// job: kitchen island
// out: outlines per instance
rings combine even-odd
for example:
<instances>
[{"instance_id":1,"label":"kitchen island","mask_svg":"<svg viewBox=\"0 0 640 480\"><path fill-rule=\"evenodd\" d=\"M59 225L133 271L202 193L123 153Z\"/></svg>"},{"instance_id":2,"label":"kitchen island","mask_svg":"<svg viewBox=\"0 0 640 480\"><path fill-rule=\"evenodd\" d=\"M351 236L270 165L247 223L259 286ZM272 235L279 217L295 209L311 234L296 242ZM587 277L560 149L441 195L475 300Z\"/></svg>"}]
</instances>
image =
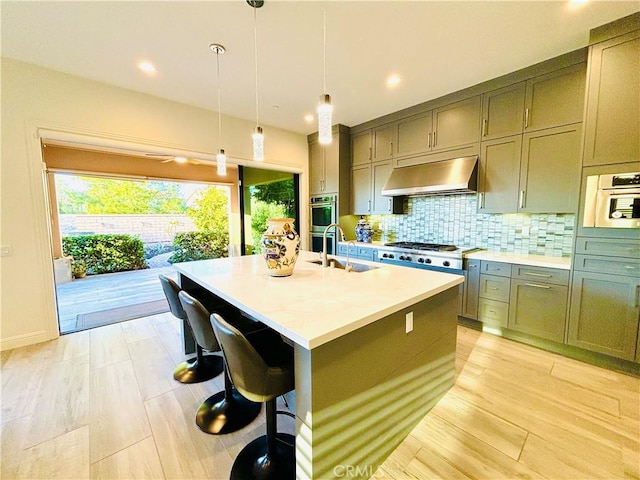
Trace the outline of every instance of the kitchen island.
<instances>
[{"instance_id":1,"label":"kitchen island","mask_svg":"<svg viewBox=\"0 0 640 480\"><path fill-rule=\"evenodd\" d=\"M346 476L368 478L453 384L454 376L457 315L460 303L459 286L463 281L463 276L360 261L365 271L349 272L312 263L319 255L302 251L291 277L270 277L261 256L247 256L176 264L182 288L203 287L211 294L239 308L244 314L273 328L295 346L296 419L296 446L297 478L336 478Z\"/></svg>"}]
</instances>

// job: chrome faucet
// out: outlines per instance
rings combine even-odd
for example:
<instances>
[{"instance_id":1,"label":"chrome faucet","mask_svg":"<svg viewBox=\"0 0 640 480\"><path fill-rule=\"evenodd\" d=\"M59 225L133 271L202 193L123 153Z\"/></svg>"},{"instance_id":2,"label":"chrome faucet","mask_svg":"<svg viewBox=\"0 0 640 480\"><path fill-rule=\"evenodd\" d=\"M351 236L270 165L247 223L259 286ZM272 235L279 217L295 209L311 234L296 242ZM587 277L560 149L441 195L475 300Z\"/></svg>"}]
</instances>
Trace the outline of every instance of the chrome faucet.
<instances>
[{"instance_id":1,"label":"chrome faucet","mask_svg":"<svg viewBox=\"0 0 640 480\"><path fill-rule=\"evenodd\" d=\"M322 254L322 267L328 267L327 242L327 233L331 227L336 227L336 229L340 231L342 240L346 239L345 238L344 233L339 224L335 223L330 223L325 229L323 233Z\"/></svg>"}]
</instances>

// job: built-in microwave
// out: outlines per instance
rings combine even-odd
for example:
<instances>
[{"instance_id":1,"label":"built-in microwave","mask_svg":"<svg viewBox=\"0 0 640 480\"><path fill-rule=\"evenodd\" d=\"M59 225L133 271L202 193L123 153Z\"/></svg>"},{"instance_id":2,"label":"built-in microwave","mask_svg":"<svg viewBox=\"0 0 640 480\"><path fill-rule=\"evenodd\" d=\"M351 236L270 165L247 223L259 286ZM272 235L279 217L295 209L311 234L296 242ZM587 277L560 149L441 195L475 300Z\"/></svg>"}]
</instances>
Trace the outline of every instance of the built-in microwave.
<instances>
[{"instance_id":1,"label":"built-in microwave","mask_svg":"<svg viewBox=\"0 0 640 480\"><path fill-rule=\"evenodd\" d=\"M640 171L631 173L596 175L587 177L583 226L588 227L621 228L640 228Z\"/></svg>"}]
</instances>

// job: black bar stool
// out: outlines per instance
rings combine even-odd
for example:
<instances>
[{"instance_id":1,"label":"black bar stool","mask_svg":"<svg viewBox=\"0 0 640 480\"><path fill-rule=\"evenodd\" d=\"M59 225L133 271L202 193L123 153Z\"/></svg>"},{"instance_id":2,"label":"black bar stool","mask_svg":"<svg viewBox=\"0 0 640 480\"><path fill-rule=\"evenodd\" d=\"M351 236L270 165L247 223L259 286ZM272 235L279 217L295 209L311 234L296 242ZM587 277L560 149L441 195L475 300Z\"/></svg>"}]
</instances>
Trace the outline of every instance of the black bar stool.
<instances>
[{"instance_id":1,"label":"black bar stool","mask_svg":"<svg viewBox=\"0 0 640 480\"><path fill-rule=\"evenodd\" d=\"M174 379L182 383L197 383L209 380L219 375L223 370L223 362L219 355L205 355L202 346L196 343L196 356L178 364L174 370L173 375ZM173 316L181 320L185 321L189 324L186 313L181 304L178 295L181 289L175 281L164 275L159 275L159 278Z\"/></svg>"},{"instance_id":2,"label":"black bar stool","mask_svg":"<svg viewBox=\"0 0 640 480\"><path fill-rule=\"evenodd\" d=\"M261 409L261 404L250 400L241 395L233 385L225 364L224 373L225 389L209 397L199 407L196 414L196 423L202 431L212 434L224 434L236 431L251 423L258 415ZM204 307L202 303L184 291L181 291L178 296L190 323L197 343L207 350L212 349L221 350L210 321L211 312ZM249 322L254 325L261 325L256 322ZM238 318L239 323L244 321Z\"/></svg>"},{"instance_id":3,"label":"black bar stool","mask_svg":"<svg viewBox=\"0 0 640 480\"><path fill-rule=\"evenodd\" d=\"M270 330L246 336L215 312L210 318L215 334L222 349L229 372L235 386L242 395L254 401L266 402L266 435L255 439L243 448L236 458L232 467L230 479L235 480L261 479L286 480L295 478L295 436L277 432L276 407L276 398L294 389L294 369L293 348L284 342L277 332Z\"/></svg>"}]
</instances>

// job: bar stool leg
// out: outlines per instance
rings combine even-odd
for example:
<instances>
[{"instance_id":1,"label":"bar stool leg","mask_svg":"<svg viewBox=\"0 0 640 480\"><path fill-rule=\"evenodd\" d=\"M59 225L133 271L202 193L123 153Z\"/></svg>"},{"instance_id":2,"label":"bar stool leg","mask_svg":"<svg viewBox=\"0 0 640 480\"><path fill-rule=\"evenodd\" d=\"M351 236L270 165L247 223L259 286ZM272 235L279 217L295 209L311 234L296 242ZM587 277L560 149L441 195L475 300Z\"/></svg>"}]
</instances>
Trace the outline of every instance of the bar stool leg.
<instances>
[{"instance_id":1,"label":"bar stool leg","mask_svg":"<svg viewBox=\"0 0 640 480\"><path fill-rule=\"evenodd\" d=\"M223 369L223 361L221 357L217 355L205 355L203 350L198 344L196 352L197 356L179 364L174 370L173 375L174 379L182 383L197 383L206 381L215 377L221 373Z\"/></svg>"},{"instance_id":2,"label":"bar stool leg","mask_svg":"<svg viewBox=\"0 0 640 480\"><path fill-rule=\"evenodd\" d=\"M225 386L224 390L215 394L204 401L199 408L196 414L196 424L202 431L212 434L224 434L234 432L243 428L250 423L259 415L261 408L261 403L253 402L247 399L243 396L235 389L229 376L225 364L224 373L224 380Z\"/></svg>"},{"instance_id":3,"label":"bar stool leg","mask_svg":"<svg viewBox=\"0 0 640 480\"><path fill-rule=\"evenodd\" d=\"M277 432L276 407L276 398L266 402L266 421L267 435L257 438L244 447L236 458L232 467L230 480L287 480L295 478L295 436Z\"/></svg>"}]
</instances>

